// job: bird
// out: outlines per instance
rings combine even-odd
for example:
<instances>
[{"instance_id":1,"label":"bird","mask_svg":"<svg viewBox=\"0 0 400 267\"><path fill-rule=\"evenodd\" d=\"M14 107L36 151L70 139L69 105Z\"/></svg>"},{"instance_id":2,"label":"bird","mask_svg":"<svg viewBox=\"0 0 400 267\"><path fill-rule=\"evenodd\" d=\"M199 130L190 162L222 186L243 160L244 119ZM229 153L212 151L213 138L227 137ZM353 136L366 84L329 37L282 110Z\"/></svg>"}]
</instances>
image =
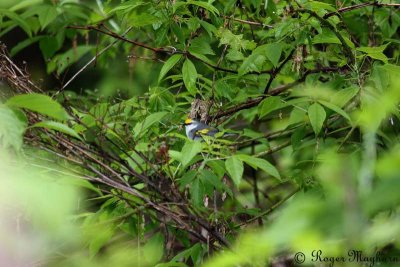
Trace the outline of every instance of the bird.
<instances>
[{"instance_id":1,"label":"bird","mask_svg":"<svg viewBox=\"0 0 400 267\"><path fill-rule=\"evenodd\" d=\"M189 139L197 141L199 140L203 140L203 136L209 136L214 137L219 131L218 129L196 120L189 118L184 121L184 122L186 134ZM222 136L224 137L231 136L235 136L238 134L234 133L226 133Z\"/></svg>"}]
</instances>

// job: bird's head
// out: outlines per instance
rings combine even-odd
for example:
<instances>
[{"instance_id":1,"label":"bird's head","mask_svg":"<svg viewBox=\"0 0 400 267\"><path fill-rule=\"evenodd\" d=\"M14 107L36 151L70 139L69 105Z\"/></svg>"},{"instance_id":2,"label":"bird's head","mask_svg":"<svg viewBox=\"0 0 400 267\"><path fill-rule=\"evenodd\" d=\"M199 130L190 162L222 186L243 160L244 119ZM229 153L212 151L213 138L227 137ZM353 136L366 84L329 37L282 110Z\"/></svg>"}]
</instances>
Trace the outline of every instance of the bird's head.
<instances>
[{"instance_id":1,"label":"bird's head","mask_svg":"<svg viewBox=\"0 0 400 267\"><path fill-rule=\"evenodd\" d=\"M184 121L183 125L187 126L192 125L196 123L196 121L190 118L188 118Z\"/></svg>"}]
</instances>

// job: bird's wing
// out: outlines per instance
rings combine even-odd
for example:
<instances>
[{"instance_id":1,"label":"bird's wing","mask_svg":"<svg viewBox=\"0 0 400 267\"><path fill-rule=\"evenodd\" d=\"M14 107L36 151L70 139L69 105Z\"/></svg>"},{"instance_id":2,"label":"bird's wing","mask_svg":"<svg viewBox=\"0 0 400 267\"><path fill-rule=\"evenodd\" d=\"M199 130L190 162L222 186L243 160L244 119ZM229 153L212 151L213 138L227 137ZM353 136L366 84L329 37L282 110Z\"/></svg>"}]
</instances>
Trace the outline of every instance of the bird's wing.
<instances>
[{"instance_id":1,"label":"bird's wing","mask_svg":"<svg viewBox=\"0 0 400 267\"><path fill-rule=\"evenodd\" d=\"M195 136L200 137L203 135L209 136L213 136L220 131L216 128L215 128L203 123L199 123L199 124L195 133Z\"/></svg>"}]
</instances>

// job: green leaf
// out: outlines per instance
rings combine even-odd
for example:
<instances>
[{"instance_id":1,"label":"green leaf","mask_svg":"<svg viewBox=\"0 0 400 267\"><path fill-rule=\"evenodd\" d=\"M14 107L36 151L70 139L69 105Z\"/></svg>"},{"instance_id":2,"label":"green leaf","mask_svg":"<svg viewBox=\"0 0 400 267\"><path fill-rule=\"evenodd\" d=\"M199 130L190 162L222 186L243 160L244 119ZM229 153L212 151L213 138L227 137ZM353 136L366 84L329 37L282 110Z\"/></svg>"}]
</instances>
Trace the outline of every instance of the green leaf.
<instances>
[{"instance_id":1,"label":"green leaf","mask_svg":"<svg viewBox=\"0 0 400 267\"><path fill-rule=\"evenodd\" d=\"M137 27L141 27L149 25L158 23L162 23L162 20L158 17L148 13L135 14L135 13L130 16L129 17L129 25L131 25Z\"/></svg>"},{"instance_id":2,"label":"green leaf","mask_svg":"<svg viewBox=\"0 0 400 267\"><path fill-rule=\"evenodd\" d=\"M23 134L25 130L27 123L23 120L18 117L16 112L4 105L0 103L0 148L6 148L11 147L18 151L22 147L23 141Z\"/></svg>"},{"instance_id":3,"label":"green leaf","mask_svg":"<svg viewBox=\"0 0 400 267\"><path fill-rule=\"evenodd\" d=\"M304 6L308 9L310 9L316 12L320 12L320 11L325 9L326 10L334 12L337 10L331 5L330 4L317 1L307 1L306 5Z\"/></svg>"},{"instance_id":4,"label":"green leaf","mask_svg":"<svg viewBox=\"0 0 400 267\"><path fill-rule=\"evenodd\" d=\"M204 191L205 191L204 186L200 179L195 179L192 183L189 189L190 189L190 193L192 202L197 206L202 206L203 201Z\"/></svg>"},{"instance_id":5,"label":"green leaf","mask_svg":"<svg viewBox=\"0 0 400 267\"><path fill-rule=\"evenodd\" d=\"M354 97L356 96L359 91L359 88L355 86L350 87L345 89L343 89L335 93L332 97L332 103L339 107L343 107L346 104Z\"/></svg>"},{"instance_id":6,"label":"green leaf","mask_svg":"<svg viewBox=\"0 0 400 267\"><path fill-rule=\"evenodd\" d=\"M202 146L201 142L199 142L187 140L185 144L182 149L181 154L182 154L181 158L181 162L183 166L187 166L194 157L202 150Z\"/></svg>"},{"instance_id":7,"label":"green leaf","mask_svg":"<svg viewBox=\"0 0 400 267\"><path fill-rule=\"evenodd\" d=\"M259 112L259 117L260 119L264 117L270 113L271 112L282 107L283 105L279 96L270 96L263 100L260 104L258 114Z\"/></svg>"},{"instance_id":8,"label":"green leaf","mask_svg":"<svg viewBox=\"0 0 400 267\"><path fill-rule=\"evenodd\" d=\"M304 126L296 129L291 136L291 144L294 151L295 151L300 147L304 140L302 139L304 138L306 134L306 130Z\"/></svg>"},{"instance_id":9,"label":"green leaf","mask_svg":"<svg viewBox=\"0 0 400 267\"><path fill-rule=\"evenodd\" d=\"M329 102L321 100L318 101L318 102L330 109L339 114L348 120L351 121L351 119L350 117L344 110L337 106Z\"/></svg>"},{"instance_id":10,"label":"green leaf","mask_svg":"<svg viewBox=\"0 0 400 267\"><path fill-rule=\"evenodd\" d=\"M267 44L265 48L264 49L267 57L272 63L275 67L278 66L279 60L281 56L282 50L282 44L278 43L273 43L271 44Z\"/></svg>"},{"instance_id":11,"label":"green leaf","mask_svg":"<svg viewBox=\"0 0 400 267\"><path fill-rule=\"evenodd\" d=\"M149 239L143 247L144 251L144 256L149 263L154 266L154 264L160 261L163 255L164 251L164 237L161 233L157 233Z\"/></svg>"},{"instance_id":12,"label":"green leaf","mask_svg":"<svg viewBox=\"0 0 400 267\"><path fill-rule=\"evenodd\" d=\"M13 12L17 11L21 9L23 9L30 6L39 4L43 2L45 0L22 0L24 1L19 1L16 5L12 6L9 10L13 11Z\"/></svg>"},{"instance_id":13,"label":"green leaf","mask_svg":"<svg viewBox=\"0 0 400 267\"><path fill-rule=\"evenodd\" d=\"M237 50L252 50L256 47L256 43L253 40L251 41L244 39L243 38L243 34L236 35L234 34L229 30L225 28L221 28L215 33L218 38L220 38L220 45L229 45L232 49Z\"/></svg>"},{"instance_id":14,"label":"green leaf","mask_svg":"<svg viewBox=\"0 0 400 267\"><path fill-rule=\"evenodd\" d=\"M255 169L260 169L267 173L268 174L276 178L281 179L280 175L277 169L271 164L266 160L259 158L254 157L249 155L241 154L239 155L237 155L239 159L245 162L250 166Z\"/></svg>"},{"instance_id":15,"label":"green leaf","mask_svg":"<svg viewBox=\"0 0 400 267\"><path fill-rule=\"evenodd\" d=\"M192 1L190 0L186 2L176 2L173 6L173 12L175 13L177 9L181 7L182 6L191 5L195 5L205 9L209 11L215 15L219 15L219 13L218 9L210 4L210 3L198 1Z\"/></svg>"},{"instance_id":16,"label":"green leaf","mask_svg":"<svg viewBox=\"0 0 400 267\"><path fill-rule=\"evenodd\" d=\"M44 37L42 36L36 36L34 37L25 39L24 41L20 42L11 49L10 54L12 57L14 56L20 51L38 41L42 39Z\"/></svg>"},{"instance_id":17,"label":"green leaf","mask_svg":"<svg viewBox=\"0 0 400 267\"><path fill-rule=\"evenodd\" d=\"M58 16L56 7L50 5L44 5L46 6L41 6L36 8L36 12L38 15L40 24L42 29L43 29L54 20Z\"/></svg>"},{"instance_id":18,"label":"green leaf","mask_svg":"<svg viewBox=\"0 0 400 267\"><path fill-rule=\"evenodd\" d=\"M12 20L26 32L29 37L33 36L32 35L32 31L30 25L22 18L19 15L12 11L4 9L0 9L0 15L2 15L6 16Z\"/></svg>"},{"instance_id":19,"label":"green leaf","mask_svg":"<svg viewBox=\"0 0 400 267\"><path fill-rule=\"evenodd\" d=\"M158 81L158 84L164 77L179 61L182 57L182 55L178 54L176 54L172 56L166 61L161 69Z\"/></svg>"},{"instance_id":20,"label":"green leaf","mask_svg":"<svg viewBox=\"0 0 400 267\"><path fill-rule=\"evenodd\" d=\"M76 138L80 140L82 140L82 138L72 129L66 125L58 122L52 121L44 121L36 123L30 127L42 127L48 129L54 130L67 134Z\"/></svg>"},{"instance_id":21,"label":"green leaf","mask_svg":"<svg viewBox=\"0 0 400 267\"><path fill-rule=\"evenodd\" d=\"M80 58L93 49L93 47L92 46L88 46L82 45L84 46L78 46L69 50L65 53L56 55L48 64L47 68L47 72L50 73L56 70L58 75L60 74L67 68L71 65L79 60Z\"/></svg>"},{"instance_id":22,"label":"green leaf","mask_svg":"<svg viewBox=\"0 0 400 267\"><path fill-rule=\"evenodd\" d=\"M251 71L260 72L266 59L268 59L275 66L277 66L282 52L282 44L278 43L270 43L272 44L267 44L259 46L254 50L250 56L245 59L239 69L239 75L243 75Z\"/></svg>"},{"instance_id":23,"label":"green leaf","mask_svg":"<svg viewBox=\"0 0 400 267\"><path fill-rule=\"evenodd\" d=\"M360 47L355 50L368 54L366 55L374 59L380 60L387 64L388 63L388 59L386 55L383 52L386 48L388 44L383 45L378 47Z\"/></svg>"},{"instance_id":24,"label":"green leaf","mask_svg":"<svg viewBox=\"0 0 400 267\"><path fill-rule=\"evenodd\" d=\"M188 59L187 58L183 64L182 70L183 80L185 85L187 89L193 96L196 95L197 91L196 87L197 73L196 69L193 63Z\"/></svg>"},{"instance_id":25,"label":"green leaf","mask_svg":"<svg viewBox=\"0 0 400 267\"><path fill-rule=\"evenodd\" d=\"M180 180L180 182L179 186L180 190L182 190L184 189L186 185L190 184L195 178L197 174L198 173L194 170L190 170L184 174ZM181 159L181 153L177 152L179 153L179 159Z\"/></svg>"},{"instance_id":26,"label":"green leaf","mask_svg":"<svg viewBox=\"0 0 400 267\"><path fill-rule=\"evenodd\" d=\"M225 161L225 163L226 169L235 185L238 187L241 181L243 174L244 169L243 162L237 156L233 156L229 158Z\"/></svg>"},{"instance_id":27,"label":"green leaf","mask_svg":"<svg viewBox=\"0 0 400 267\"><path fill-rule=\"evenodd\" d=\"M202 169L200 172L201 178L203 182L203 184L207 184L212 185L215 189L219 190L221 189L223 185L220 179L219 180L215 173L207 169Z\"/></svg>"},{"instance_id":28,"label":"green leaf","mask_svg":"<svg viewBox=\"0 0 400 267\"><path fill-rule=\"evenodd\" d=\"M323 107L317 103L313 103L308 109L308 114L312 128L317 136L321 130L322 127L326 117L326 113Z\"/></svg>"},{"instance_id":29,"label":"green leaf","mask_svg":"<svg viewBox=\"0 0 400 267\"><path fill-rule=\"evenodd\" d=\"M39 113L56 119L62 121L68 120L70 117L63 107L57 102L48 96L42 94L33 93L29 94L17 95L7 100L6 104L11 107L23 108L31 110Z\"/></svg>"},{"instance_id":30,"label":"green leaf","mask_svg":"<svg viewBox=\"0 0 400 267\"><path fill-rule=\"evenodd\" d=\"M210 40L207 39L209 38L202 38L198 37L196 38L195 38L191 41L189 49L188 48L189 52L204 55L215 55L215 54L210 45Z\"/></svg>"},{"instance_id":31,"label":"green leaf","mask_svg":"<svg viewBox=\"0 0 400 267\"><path fill-rule=\"evenodd\" d=\"M150 127L154 124L160 122L162 118L168 114L168 112L159 112L151 114L144 119L145 120L136 124L134 130L134 136L137 137L142 133L144 132Z\"/></svg>"},{"instance_id":32,"label":"green leaf","mask_svg":"<svg viewBox=\"0 0 400 267\"><path fill-rule=\"evenodd\" d=\"M265 62L266 58L267 57L258 53L251 54L251 55L245 59L239 68L238 72L239 76L241 76L251 71L260 72L262 67Z\"/></svg>"},{"instance_id":33,"label":"green leaf","mask_svg":"<svg viewBox=\"0 0 400 267\"><path fill-rule=\"evenodd\" d=\"M330 30L326 29L323 29L321 33L315 36L314 37L312 41L313 44L327 43L334 44L341 44L341 42L335 34L335 33Z\"/></svg>"},{"instance_id":34,"label":"green leaf","mask_svg":"<svg viewBox=\"0 0 400 267\"><path fill-rule=\"evenodd\" d=\"M56 38L51 36L45 36L45 37L40 39L39 46L44 58L47 59L51 58L59 48L59 44Z\"/></svg>"}]
</instances>

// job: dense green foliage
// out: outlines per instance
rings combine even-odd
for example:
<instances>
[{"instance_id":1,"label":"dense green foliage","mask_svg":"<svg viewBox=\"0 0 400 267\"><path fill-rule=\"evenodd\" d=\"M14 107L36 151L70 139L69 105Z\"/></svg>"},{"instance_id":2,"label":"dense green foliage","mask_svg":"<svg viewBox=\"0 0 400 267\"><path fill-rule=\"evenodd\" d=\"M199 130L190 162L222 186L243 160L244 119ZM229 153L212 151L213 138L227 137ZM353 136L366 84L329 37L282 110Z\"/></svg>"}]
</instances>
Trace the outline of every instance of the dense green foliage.
<instances>
[{"instance_id":1,"label":"dense green foliage","mask_svg":"<svg viewBox=\"0 0 400 267\"><path fill-rule=\"evenodd\" d=\"M2 46L0 74L16 94L5 98L0 107L0 139L2 146L22 161L44 168L51 174L59 172L79 179L62 179L85 188L85 206L77 212L76 222L81 228L85 248L73 245L54 261L63 266L101 264L101 257L118 257L111 263L118 266L263 266L292 261L295 252L304 252L306 262L311 263L312 250L321 250L326 257L346 256L350 249L360 250L366 255L399 255L400 219L398 214L400 179L399 109L400 93L399 4L393 1L366 2L358 1L275 1L269 0L177 1L99 1L27 0L0 4L0 38L5 38L17 30L25 32L24 40L7 50ZM32 46L38 46L42 54L48 76L56 76L61 85L44 92L32 84L10 59ZM204 142L188 140L180 124L189 116L236 134L238 138L204 137ZM92 263L83 259L86 251L93 257ZM90 70L96 78L84 75ZM47 168L48 161L52 162L52 169Z\"/></svg>"}]
</instances>

